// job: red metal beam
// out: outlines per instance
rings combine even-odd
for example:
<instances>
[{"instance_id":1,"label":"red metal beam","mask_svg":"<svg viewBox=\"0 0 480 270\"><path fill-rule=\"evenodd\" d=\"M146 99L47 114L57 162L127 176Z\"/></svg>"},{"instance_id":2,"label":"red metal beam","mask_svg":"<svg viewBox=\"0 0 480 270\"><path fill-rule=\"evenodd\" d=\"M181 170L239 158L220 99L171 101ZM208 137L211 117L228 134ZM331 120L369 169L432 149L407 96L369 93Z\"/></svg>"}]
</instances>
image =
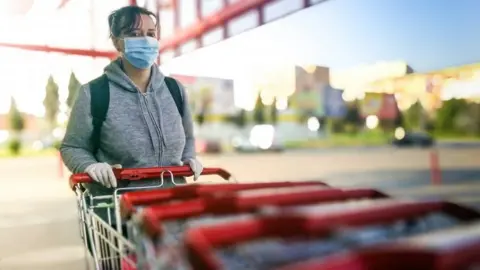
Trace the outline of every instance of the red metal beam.
<instances>
[{"instance_id":1,"label":"red metal beam","mask_svg":"<svg viewBox=\"0 0 480 270\"><path fill-rule=\"evenodd\" d=\"M202 18L202 20L187 28L176 33L173 37L162 40L162 45L160 49L160 52L171 50L190 41L198 38L202 35L216 28L224 25L228 22L252 10L260 8L266 4L275 1L273 0L242 0L229 5L217 12L209 16Z\"/></svg>"},{"instance_id":2,"label":"red metal beam","mask_svg":"<svg viewBox=\"0 0 480 270\"><path fill-rule=\"evenodd\" d=\"M70 1L71 0L62 0L58 7L57 8L57 9L61 9L65 7Z\"/></svg>"},{"instance_id":3,"label":"red metal beam","mask_svg":"<svg viewBox=\"0 0 480 270\"><path fill-rule=\"evenodd\" d=\"M203 18L195 24L185 29L178 29L173 36L162 40L160 52L170 51L168 50L178 51L180 46L192 40L201 40L202 35L218 27L223 27L223 40L230 36L227 29L228 22L252 10L258 10L259 14L259 26L265 23L263 20L262 10L265 5L276 0L244 0L238 1L232 4L228 4L228 0L224 0L225 7L219 11L213 14ZM108 58L112 59L117 57L117 52L111 51L100 51L92 49L79 49L52 47L41 45L32 45L20 44L0 43L0 47L7 47L33 51L60 53L83 56L91 57ZM178 21L179 17L176 4L177 0L172 0L169 4L173 6L176 19ZM303 8L307 8L311 5L308 0L304 0L304 4ZM129 4L133 5L137 5L137 0L129 0ZM179 26L179 22L175 20L174 25ZM163 6L157 2L159 8ZM324 0L316 3L328 1ZM200 41L198 45L202 45Z\"/></svg>"},{"instance_id":4,"label":"red metal beam","mask_svg":"<svg viewBox=\"0 0 480 270\"><path fill-rule=\"evenodd\" d=\"M114 51L102 51L91 49L79 49L67 48L51 47L43 45L36 45L18 44L4 43L0 43L0 47L4 47L20 49L31 51L47 52L54 53L61 53L65 54L83 56L114 59L119 55Z\"/></svg>"}]
</instances>

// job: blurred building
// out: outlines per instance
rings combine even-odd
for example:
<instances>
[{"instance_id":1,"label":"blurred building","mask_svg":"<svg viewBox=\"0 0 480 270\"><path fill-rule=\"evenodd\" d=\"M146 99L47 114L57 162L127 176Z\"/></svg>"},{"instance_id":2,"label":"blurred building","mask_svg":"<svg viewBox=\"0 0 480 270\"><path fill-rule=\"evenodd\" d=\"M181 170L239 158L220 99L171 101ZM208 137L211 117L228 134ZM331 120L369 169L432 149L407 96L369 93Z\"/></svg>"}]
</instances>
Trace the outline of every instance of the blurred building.
<instances>
[{"instance_id":1,"label":"blurred building","mask_svg":"<svg viewBox=\"0 0 480 270\"><path fill-rule=\"evenodd\" d=\"M228 148L231 142L232 138L238 134L238 128L228 120L238 113L239 109L235 105L235 97L233 80L207 77L202 77L174 74L170 74L170 76L180 81L185 88L188 95L189 105L194 118L195 133L197 138L197 143L204 141L209 141L217 143L224 149Z\"/></svg>"},{"instance_id":2,"label":"blurred building","mask_svg":"<svg viewBox=\"0 0 480 270\"><path fill-rule=\"evenodd\" d=\"M368 92L379 93L388 93L395 94L400 110L408 109L414 103L419 100L424 108L429 112L433 112L442 105L442 99L459 98L474 99L477 97L475 87L475 80L480 78L480 63L456 67L424 73L410 73L400 77L380 79L369 84L366 88Z\"/></svg>"},{"instance_id":3,"label":"blurred building","mask_svg":"<svg viewBox=\"0 0 480 270\"><path fill-rule=\"evenodd\" d=\"M45 122L43 118L36 116L31 114L23 113L25 124L24 130L22 136L23 141L28 142L32 142L36 140L40 139L45 132ZM8 137L10 133L10 129L9 116L8 114L0 114L0 144L1 144L8 140Z\"/></svg>"},{"instance_id":4,"label":"blurred building","mask_svg":"<svg viewBox=\"0 0 480 270\"><path fill-rule=\"evenodd\" d=\"M235 107L234 92L234 85L233 80L217 78L201 77L183 75L171 74L171 76L181 82L187 91L191 110L195 115L203 115L206 121L215 121L235 114L239 109Z\"/></svg>"},{"instance_id":5,"label":"blurred building","mask_svg":"<svg viewBox=\"0 0 480 270\"><path fill-rule=\"evenodd\" d=\"M23 113L23 117L25 121L25 131L32 132L40 132L42 129L42 125L43 119L31 114ZM9 130L10 128L9 119L9 115L7 114L0 114L0 130Z\"/></svg>"}]
</instances>

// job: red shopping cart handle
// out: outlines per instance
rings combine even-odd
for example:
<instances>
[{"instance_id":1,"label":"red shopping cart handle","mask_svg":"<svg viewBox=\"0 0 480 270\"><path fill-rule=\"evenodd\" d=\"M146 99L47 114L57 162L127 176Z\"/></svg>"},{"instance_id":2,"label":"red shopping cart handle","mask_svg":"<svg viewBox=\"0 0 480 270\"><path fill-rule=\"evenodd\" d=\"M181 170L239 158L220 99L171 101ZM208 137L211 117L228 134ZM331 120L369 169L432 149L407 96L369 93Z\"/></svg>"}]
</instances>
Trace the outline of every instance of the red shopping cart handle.
<instances>
[{"instance_id":1,"label":"red shopping cart handle","mask_svg":"<svg viewBox=\"0 0 480 270\"><path fill-rule=\"evenodd\" d=\"M156 178L160 178L160 177L163 172L163 177L166 179L171 177L172 174L175 177L188 177L194 174L190 167L187 165L183 166L173 166L161 167L139 168L117 169L114 168L113 171L115 175L118 180L134 181L139 180ZM70 185L72 189L78 184L85 183L92 183L93 179L86 173L81 173L77 174L73 174L70 178ZM201 175L217 175L221 177L225 180L230 180L231 174L225 170L220 168L204 168Z\"/></svg>"}]
</instances>

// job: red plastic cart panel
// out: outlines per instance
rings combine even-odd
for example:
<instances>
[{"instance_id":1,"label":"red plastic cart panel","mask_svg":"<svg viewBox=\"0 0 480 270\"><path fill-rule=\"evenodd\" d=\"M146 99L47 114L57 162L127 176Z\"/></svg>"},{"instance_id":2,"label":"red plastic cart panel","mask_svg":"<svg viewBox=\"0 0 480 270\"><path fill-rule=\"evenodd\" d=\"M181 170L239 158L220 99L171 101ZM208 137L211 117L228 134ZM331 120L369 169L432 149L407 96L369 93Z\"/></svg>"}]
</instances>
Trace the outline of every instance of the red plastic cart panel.
<instances>
[{"instance_id":1,"label":"red plastic cart panel","mask_svg":"<svg viewBox=\"0 0 480 270\"><path fill-rule=\"evenodd\" d=\"M151 206L144 208L140 215L143 219L139 225L138 218L134 219L134 223L144 228L144 234L135 227L136 235L134 239L140 249L145 251L144 255L149 261L164 262L179 261L175 259L170 260L165 257L176 258L178 253L170 247L178 245L186 229L201 225L249 218L263 210L265 206L290 206L339 200L375 198L386 196L374 190L368 190L362 189L345 191L337 189L332 189L319 185L315 186L309 185L283 188L271 188L233 192L226 192L214 193L213 195L186 201ZM161 268L178 269L171 265L155 265L154 269ZM156 259L156 255L151 254L162 253L161 259Z\"/></svg>"},{"instance_id":2,"label":"red plastic cart panel","mask_svg":"<svg viewBox=\"0 0 480 270\"><path fill-rule=\"evenodd\" d=\"M164 179L169 179L172 175L175 177L188 177L193 175L193 172L189 166L172 166L168 167L162 167L140 168L117 169L113 169L115 175L118 180L124 180L133 181L145 179L159 178L163 175ZM86 183L92 183L93 181L90 176L86 173L80 173L78 174L73 174L70 178L70 185L73 190L77 184ZM217 175L221 177L225 180L230 180L231 174L223 169L219 168L204 168L201 175Z\"/></svg>"},{"instance_id":3,"label":"red plastic cart panel","mask_svg":"<svg viewBox=\"0 0 480 270\"><path fill-rule=\"evenodd\" d=\"M229 221L231 215L235 219L241 218L238 214L244 214L250 217L249 213L262 210L269 206L296 206L329 202L350 200L387 198L387 196L375 190L369 189L336 189L321 187L301 186L282 189L273 189L241 191L233 193L220 193L215 196L211 196L165 205L154 205L145 208L143 212L143 226L148 235L152 236L161 236L165 228L172 228L176 234L182 232L188 227L186 221L194 226L218 221L216 216Z\"/></svg>"},{"instance_id":4,"label":"red plastic cart panel","mask_svg":"<svg viewBox=\"0 0 480 270\"><path fill-rule=\"evenodd\" d=\"M480 219L480 213L450 203L438 202L391 201L381 200L366 207L352 208L341 211L304 215L286 214L207 226L187 230L184 240L190 265L195 269L215 270L226 269L268 269L275 269L292 263L305 261L309 259L325 257L338 252L370 245L378 244L378 237L383 235L378 232L384 232L383 236L394 238L404 237L395 226L400 220L404 224L409 221L415 220L426 215L441 213L463 221L468 221ZM363 268L361 264L345 264L343 268L334 268L358 270L371 268ZM360 236L371 233L378 233L366 241ZM388 267L371 269L393 269L394 265ZM377 237L377 242L367 241ZM311 269L333 269L331 268L307 268ZM357 235L349 233L357 231Z\"/></svg>"},{"instance_id":5,"label":"red plastic cart panel","mask_svg":"<svg viewBox=\"0 0 480 270\"><path fill-rule=\"evenodd\" d=\"M299 211L312 210L304 206L310 204L318 209L318 203L351 200L358 200L354 203L348 204L325 204L322 211L336 211L340 209L364 206L372 204L365 199L379 199L387 197L378 191L367 189L353 189L347 190L331 189L320 186L300 186L295 187L239 191L234 193L221 193L194 200L148 207L143 209L143 226L147 234L137 236L137 242L142 250L148 250L146 257L154 261L164 262L177 261L164 258L168 255L173 258L177 257L178 252L169 247L178 246L186 229L208 224L218 223L248 219L260 213L265 215L272 206L283 206L286 211L290 206ZM162 254L161 259L153 259L157 256L151 255L159 252ZM173 265L157 266L153 268L172 267L176 269ZM272 209L277 211L278 207Z\"/></svg>"},{"instance_id":6,"label":"red plastic cart panel","mask_svg":"<svg viewBox=\"0 0 480 270\"><path fill-rule=\"evenodd\" d=\"M325 183L313 181L306 182L269 182L255 183L233 184L195 184L164 189L146 190L142 191L128 192L121 197L120 201L122 216L127 218L135 209L135 207L169 202L177 200L184 200L198 198L198 197L211 195L220 192L232 192L246 190L272 188L279 188L305 186L327 186Z\"/></svg>"},{"instance_id":7,"label":"red plastic cart panel","mask_svg":"<svg viewBox=\"0 0 480 270\"><path fill-rule=\"evenodd\" d=\"M380 269L387 269L438 270L471 270L480 268L480 222L463 225L453 228L434 232L401 240L391 243L368 248L345 255L339 255L328 258L322 261L314 261L302 263L283 268L281 270L318 270L325 269L332 270L355 269L375 270Z\"/></svg>"}]
</instances>

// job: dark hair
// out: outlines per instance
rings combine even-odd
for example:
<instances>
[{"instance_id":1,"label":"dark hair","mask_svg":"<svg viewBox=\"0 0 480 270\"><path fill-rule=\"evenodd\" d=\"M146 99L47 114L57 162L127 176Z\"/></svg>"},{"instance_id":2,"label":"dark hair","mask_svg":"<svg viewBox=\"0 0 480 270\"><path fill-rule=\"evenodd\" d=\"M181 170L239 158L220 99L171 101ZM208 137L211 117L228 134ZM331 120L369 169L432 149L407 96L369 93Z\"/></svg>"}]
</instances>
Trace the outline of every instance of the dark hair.
<instances>
[{"instance_id":1,"label":"dark hair","mask_svg":"<svg viewBox=\"0 0 480 270\"><path fill-rule=\"evenodd\" d=\"M151 16L157 28L158 26L158 21L157 17L154 13L150 11L145 8L137 6L126 6L114 11L108 16L108 20L110 31L110 37L118 37L122 34L130 31L140 26L141 22L141 14Z\"/></svg>"}]
</instances>

